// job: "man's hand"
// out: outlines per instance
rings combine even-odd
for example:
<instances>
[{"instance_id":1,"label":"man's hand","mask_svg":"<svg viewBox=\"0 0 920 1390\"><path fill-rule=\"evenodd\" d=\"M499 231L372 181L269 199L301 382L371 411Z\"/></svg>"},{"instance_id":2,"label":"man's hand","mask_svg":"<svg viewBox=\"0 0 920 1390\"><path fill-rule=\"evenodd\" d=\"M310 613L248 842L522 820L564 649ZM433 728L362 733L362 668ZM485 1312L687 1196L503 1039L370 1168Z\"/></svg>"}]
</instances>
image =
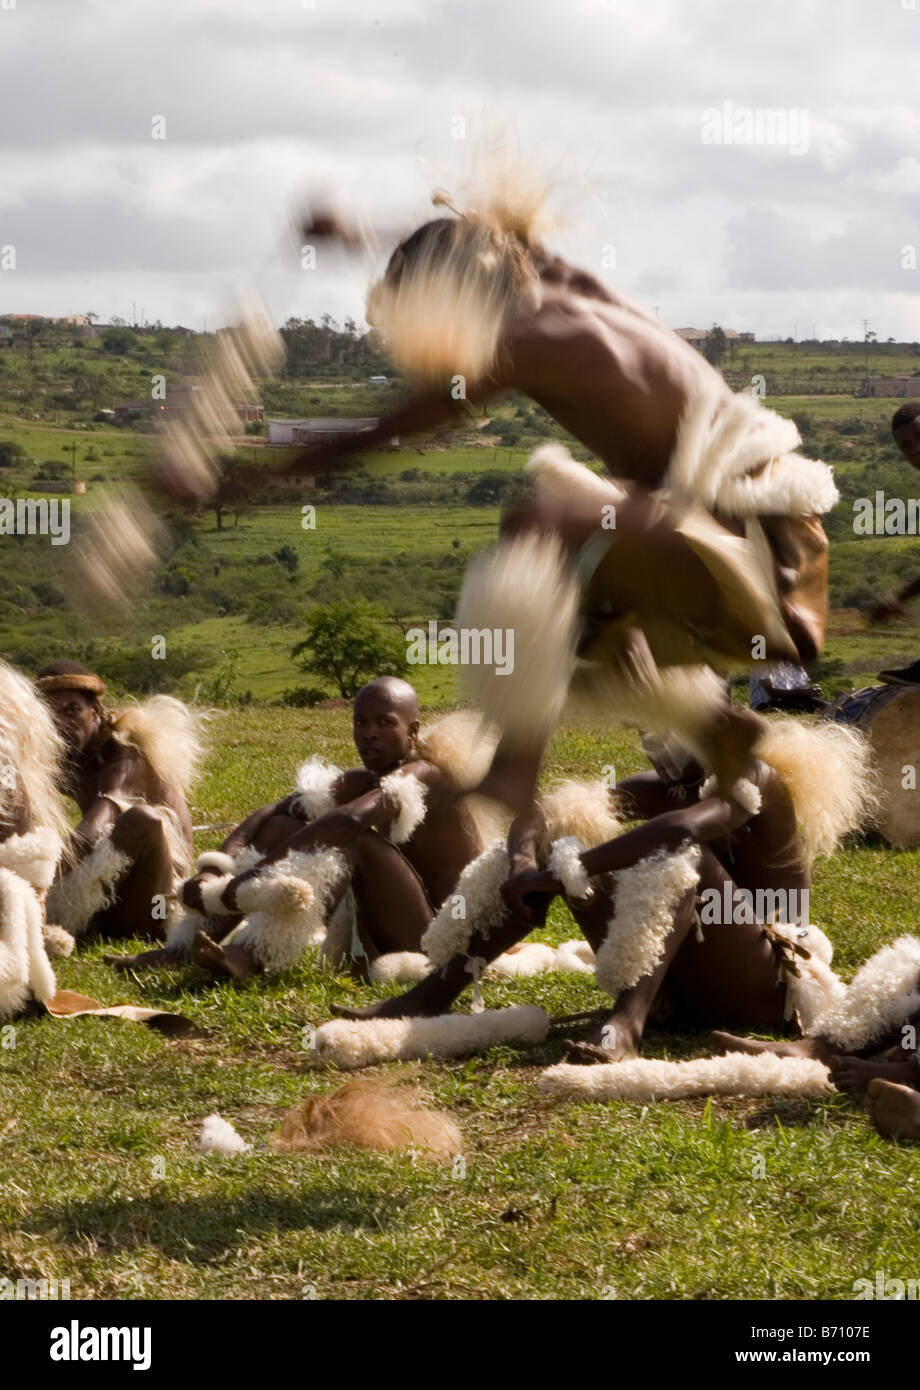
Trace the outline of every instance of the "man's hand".
<instances>
[{"instance_id":1,"label":"man's hand","mask_svg":"<svg viewBox=\"0 0 920 1390\"><path fill-rule=\"evenodd\" d=\"M883 624L894 619L902 619L909 620L910 615L897 598L893 597L886 597L877 604L871 611L869 615L870 622Z\"/></svg>"},{"instance_id":2,"label":"man's hand","mask_svg":"<svg viewBox=\"0 0 920 1390\"><path fill-rule=\"evenodd\" d=\"M527 923L533 919L532 909L525 900L530 895L557 895L561 890L561 886L552 874L534 867L513 872L501 888L502 899L509 911Z\"/></svg>"}]
</instances>

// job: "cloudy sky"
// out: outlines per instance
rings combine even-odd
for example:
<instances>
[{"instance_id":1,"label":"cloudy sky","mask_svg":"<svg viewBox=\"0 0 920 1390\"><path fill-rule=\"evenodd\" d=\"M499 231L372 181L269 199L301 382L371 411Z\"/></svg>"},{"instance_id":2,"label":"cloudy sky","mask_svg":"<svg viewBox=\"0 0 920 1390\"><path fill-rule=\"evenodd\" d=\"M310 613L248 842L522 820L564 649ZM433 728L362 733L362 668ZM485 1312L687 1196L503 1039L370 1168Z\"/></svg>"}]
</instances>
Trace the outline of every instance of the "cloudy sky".
<instances>
[{"instance_id":1,"label":"cloudy sky","mask_svg":"<svg viewBox=\"0 0 920 1390\"><path fill-rule=\"evenodd\" d=\"M371 264L324 250L315 269L301 269L285 233L291 211L309 190L325 189L378 226L399 229L423 218L432 186L457 187L483 131L503 129L556 183L565 218L557 248L650 303L671 326L721 324L765 336L862 336L862 319L882 338L920 338L920 199L919 0L391 0L0 0L0 247L15 247L15 268L0 270L0 312L95 313L212 328L231 317L236 296L259 288L275 317L361 314Z\"/></svg>"}]
</instances>

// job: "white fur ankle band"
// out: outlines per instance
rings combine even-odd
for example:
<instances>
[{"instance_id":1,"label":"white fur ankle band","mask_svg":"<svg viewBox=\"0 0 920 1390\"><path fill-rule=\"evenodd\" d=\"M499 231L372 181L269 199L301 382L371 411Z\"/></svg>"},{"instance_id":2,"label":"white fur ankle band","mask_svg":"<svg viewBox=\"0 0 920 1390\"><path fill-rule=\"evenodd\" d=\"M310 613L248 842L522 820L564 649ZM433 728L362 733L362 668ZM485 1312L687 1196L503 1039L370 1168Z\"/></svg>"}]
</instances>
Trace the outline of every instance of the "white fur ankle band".
<instances>
[{"instance_id":1,"label":"white fur ankle band","mask_svg":"<svg viewBox=\"0 0 920 1390\"><path fill-rule=\"evenodd\" d=\"M225 906L221 899L223 892L234 876L230 873L226 873L218 877L205 880L202 884L200 890L200 896L204 912L208 916L230 915L232 910Z\"/></svg>"},{"instance_id":2,"label":"white fur ankle band","mask_svg":"<svg viewBox=\"0 0 920 1390\"><path fill-rule=\"evenodd\" d=\"M550 873L562 883L567 896L575 900L585 900L594 896L589 876L580 858L583 847L576 837L563 837L554 842L550 852L548 866Z\"/></svg>"},{"instance_id":3,"label":"white fur ankle band","mask_svg":"<svg viewBox=\"0 0 920 1390\"><path fill-rule=\"evenodd\" d=\"M595 975L599 987L614 996L653 972L662 957L666 940L673 927L673 913L682 897L699 882L700 847L691 843L676 852L660 850L616 874L615 912L610 922L605 940L597 953Z\"/></svg>"},{"instance_id":4,"label":"white fur ankle band","mask_svg":"<svg viewBox=\"0 0 920 1390\"><path fill-rule=\"evenodd\" d=\"M239 871L236 867L236 862L233 856L221 851L206 851L198 856L195 866L197 875L206 871L213 871L223 875L232 875Z\"/></svg>"},{"instance_id":5,"label":"white fur ankle band","mask_svg":"<svg viewBox=\"0 0 920 1390\"><path fill-rule=\"evenodd\" d=\"M206 930L208 919L203 913L188 908L172 923L167 932L165 948L171 955L182 958L188 955L199 931Z\"/></svg>"},{"instance_id":6,"label":"white fur ankle band","mask_svg":"<svg viewBox=\"0 0 920 1390\"><path fill-rule=\"evenodd\" d=\"M453 892L445 901L422 937L421 946L435 966L443 966L454 954L467 951L474 930L487 934L502 921L504 906L500 891L509 874L510 860L505 846L499 843L490 847L463 869Z\"/></svg>"},{"instance_id":7,"label":"white fur ankle band","mask_svg":"<svg viewBox=\"0 0 920 1390\"><path fill-rule=\"evenodd\" d=\"M646 1102L705 1096L755 1096L770 1095L801 1097L824 1094L831 1089L828 1070L821 1062L804 1058L782 1058L772 1053L753 1055L732 1053L678 1062L653 1059L632 1058L621 1062L588 1066L562 1063L545 1070L538 1081L542 1094L555 1097L567 1096L598 1101L615 1100Z\"/></svg>"},{"instance_id":8,"label":"white fur ankle band","mask_svg":"<svg viewBox=\"0 0 920 1390\"><path fill-rule=\"evenodd\" d=\"M393 772L380 781L380 789L397 810L397 819L390 825L388 838L397 845L407 842L425 818L426 787L412 774Z\"/></svg>"},{"instance_id":9,"label":"white fur ankle band","mask_svg":"<svg viewBox=\"0 0 920 1390\"><path fill-rule=\"evenodd\" d=\"M429 1056L445 1058L464 1055L516 1040L534 1043L542 1041L548 1032L549 1018L539 1006L527 1005L470 1015L449 1014L431 1018L377 1019L356 1021L340 1019L323 1024L316 1032L316 1046L319 1057L335 1062L341 1069L354 1069L386 1061L419 1059Z\"/></svg>"}]
</instances>

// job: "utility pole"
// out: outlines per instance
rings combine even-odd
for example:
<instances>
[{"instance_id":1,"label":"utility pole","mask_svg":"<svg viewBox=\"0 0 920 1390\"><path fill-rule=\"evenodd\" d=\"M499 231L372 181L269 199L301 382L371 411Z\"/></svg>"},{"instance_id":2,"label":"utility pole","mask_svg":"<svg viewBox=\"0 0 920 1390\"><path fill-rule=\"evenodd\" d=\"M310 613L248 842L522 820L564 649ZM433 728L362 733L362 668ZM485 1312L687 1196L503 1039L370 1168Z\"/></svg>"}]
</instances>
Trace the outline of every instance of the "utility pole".
<instances>
[{"instance_id":1,"label":"utility pole","mask_svg":"<svg viewBox=\"0 0 920 1390\"><path fill-rule=\"evenodd\" d=\"M865 318L861 320L864 330L865 366L865 375L867 386L869 381L869 354L868 349L869 345L868 332L868 319Z\"/></svg>"}]
</instances>

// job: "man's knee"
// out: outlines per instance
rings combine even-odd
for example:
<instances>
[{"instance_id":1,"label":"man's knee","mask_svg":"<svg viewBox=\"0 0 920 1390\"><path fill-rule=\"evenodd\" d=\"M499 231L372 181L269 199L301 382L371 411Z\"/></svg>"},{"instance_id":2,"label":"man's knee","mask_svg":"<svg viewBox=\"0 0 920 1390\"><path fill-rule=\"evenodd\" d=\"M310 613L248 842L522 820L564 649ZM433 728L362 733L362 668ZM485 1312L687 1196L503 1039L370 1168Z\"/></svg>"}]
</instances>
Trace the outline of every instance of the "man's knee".
<instances>
[{"instance_id":1,"label":"man's knee","mask_svg":"<svg viewBox=\"0 0 920 1390\"><path fill-rule=\"evenodd\" d=\"M151 807L144 805L137 805L129 808L119 815L112 832L112 841L115 847L136 858L143 852L155 846L162 847L166 844L165 829L161 815Z\"/></svg>"}]
</instances>

